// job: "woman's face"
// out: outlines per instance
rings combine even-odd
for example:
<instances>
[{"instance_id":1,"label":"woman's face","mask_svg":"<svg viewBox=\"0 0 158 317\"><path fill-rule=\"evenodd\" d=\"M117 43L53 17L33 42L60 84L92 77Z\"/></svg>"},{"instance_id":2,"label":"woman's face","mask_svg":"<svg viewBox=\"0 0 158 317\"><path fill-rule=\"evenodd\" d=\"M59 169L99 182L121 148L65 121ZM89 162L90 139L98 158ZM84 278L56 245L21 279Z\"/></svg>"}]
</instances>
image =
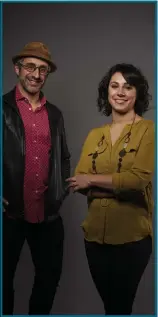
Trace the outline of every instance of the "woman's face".
<instances>
[{"instance_id":1,"label":"woman's face","mask_svg":"<svg viewBox=\"0 0 158 317\"><path fill-rule=\"evenodd\" d=\"M126 113L130 111L134 108L134 106L136 99L136 89L134 86L130 86L126 81L120 72L116 72L111 78L108 89L108 100L111 106L112 106L112 110L121 114L122 112L122 114Z\"/></svg>"}]
</instances>

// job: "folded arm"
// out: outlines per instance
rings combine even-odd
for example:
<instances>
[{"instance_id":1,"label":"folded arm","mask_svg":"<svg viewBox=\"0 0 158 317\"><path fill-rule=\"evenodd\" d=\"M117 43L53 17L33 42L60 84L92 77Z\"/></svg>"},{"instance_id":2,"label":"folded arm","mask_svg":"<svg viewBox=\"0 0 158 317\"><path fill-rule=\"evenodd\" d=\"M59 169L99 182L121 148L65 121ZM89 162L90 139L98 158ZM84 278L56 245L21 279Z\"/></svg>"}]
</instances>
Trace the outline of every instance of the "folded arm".
<instances>
[{"instance_id":1,"label":"folded arm","mask_svg":"<svg viewBox=\"0 0 158 317\"><path fill-rule=\"evenodd\" d=\"M97 192L96 188L100 189L105 190L105 197L110 194L112 195L118 194L123 191L130 190L135 190L139 191L144 189L152 179L154 167L154 128L149 127L151 129L147 129L143 136L140 144L134 161L132 166L130 170L125 171L118 173L117 172L112 174L105 175L91 174L87 173L86 164L86 157L87 155L85 150L86 148L86 141L83 149L81 157L76 169L74 177L68 179L69 185L75 191L86 190L85 193L92 189L92 193Z\"/></svg>"}]
</instances>

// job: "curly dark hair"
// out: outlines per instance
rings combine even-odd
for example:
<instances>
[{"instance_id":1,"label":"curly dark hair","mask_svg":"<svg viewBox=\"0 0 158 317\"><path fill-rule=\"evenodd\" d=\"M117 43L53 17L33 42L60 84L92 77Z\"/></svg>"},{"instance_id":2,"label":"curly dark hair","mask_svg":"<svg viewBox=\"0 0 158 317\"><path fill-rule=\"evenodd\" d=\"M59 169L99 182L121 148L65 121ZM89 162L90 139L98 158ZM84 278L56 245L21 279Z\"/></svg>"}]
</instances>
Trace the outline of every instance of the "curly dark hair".
<instances>
[{"instance_id":1,"label":"curly dark hair","mask_svg":"<svg viewBox=\"0 0 158 317\"><path fill-rule=\"evenodd\" d=\"M137 114L141 116L141 115L149 109L149 100L151 100L151 96L148 92L149 88L148 82L142 73L140 69L137 68L131 64L121 63L122 64L117 64L110 68L106 75L103 78L99 84L98 92L99 94L97 101L97 105L99 112L102 112L105 116L109 116L112 112L112 108L108 100L108 89L110 80L113 75L117 72L121 73L124 78L128 84L135 87L136 89L137 95L135 104L134 109Z\"/></svg>"}]
</instances>

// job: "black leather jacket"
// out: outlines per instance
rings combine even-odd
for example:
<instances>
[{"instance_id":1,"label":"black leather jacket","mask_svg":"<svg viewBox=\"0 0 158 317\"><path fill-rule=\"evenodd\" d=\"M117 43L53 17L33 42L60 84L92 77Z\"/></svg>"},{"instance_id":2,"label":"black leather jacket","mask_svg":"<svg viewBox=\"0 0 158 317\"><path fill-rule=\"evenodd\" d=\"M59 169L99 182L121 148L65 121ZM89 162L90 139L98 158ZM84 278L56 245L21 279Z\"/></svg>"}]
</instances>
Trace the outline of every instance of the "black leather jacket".
<instances>
[{"instance_id":1,"label":"black leather jacket","mask_svg":"<svg viewBox=\"0 0 158 317\"><path fill-rule=\"evenodd\" d=\"M17 218L24 218L24 213L23 186L24 180L25 158L25 145L24 128L22 120L15 101L15 89L3 96L3 196L9 203L7 209L7 213ZM50 127L52 145L50 153L49 166L48 188L45 194L45 220L52 220L58 217L59 215L58 211L67 193L65 179L70 176L70 156L66 141L63 118L61 111L55 106L46 101L46 106Z\"/></svg>"}]
</instances>

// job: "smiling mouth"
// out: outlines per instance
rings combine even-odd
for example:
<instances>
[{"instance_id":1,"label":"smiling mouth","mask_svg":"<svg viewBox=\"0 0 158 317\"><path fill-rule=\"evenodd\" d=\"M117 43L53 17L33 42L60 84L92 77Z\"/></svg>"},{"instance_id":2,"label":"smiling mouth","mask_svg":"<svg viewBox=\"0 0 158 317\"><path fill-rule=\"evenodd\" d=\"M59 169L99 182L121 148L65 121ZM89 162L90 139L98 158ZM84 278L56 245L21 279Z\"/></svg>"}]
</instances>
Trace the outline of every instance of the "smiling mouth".
<instances>
[{"instance_id":1,"label":"smiling mouth","mask_svg":"<svg viewBox=\"0 0 158 317\"><path fill-rule=\"evenodd\" d=\"M114 100L118 103L123 103L127 101L128 100L120 99L116 99Z\"/></svg>"},{"instance_id":2,"label":"smiling mouth","mask_svg":"<svg viewBox=\"0 0 158 317\"><path fill-rule=\"evenodd\" d=\"M41 82L36 81L32 80L28 80L31 85L36 86L41 84Z\"/></svg>"}]
</instances>

